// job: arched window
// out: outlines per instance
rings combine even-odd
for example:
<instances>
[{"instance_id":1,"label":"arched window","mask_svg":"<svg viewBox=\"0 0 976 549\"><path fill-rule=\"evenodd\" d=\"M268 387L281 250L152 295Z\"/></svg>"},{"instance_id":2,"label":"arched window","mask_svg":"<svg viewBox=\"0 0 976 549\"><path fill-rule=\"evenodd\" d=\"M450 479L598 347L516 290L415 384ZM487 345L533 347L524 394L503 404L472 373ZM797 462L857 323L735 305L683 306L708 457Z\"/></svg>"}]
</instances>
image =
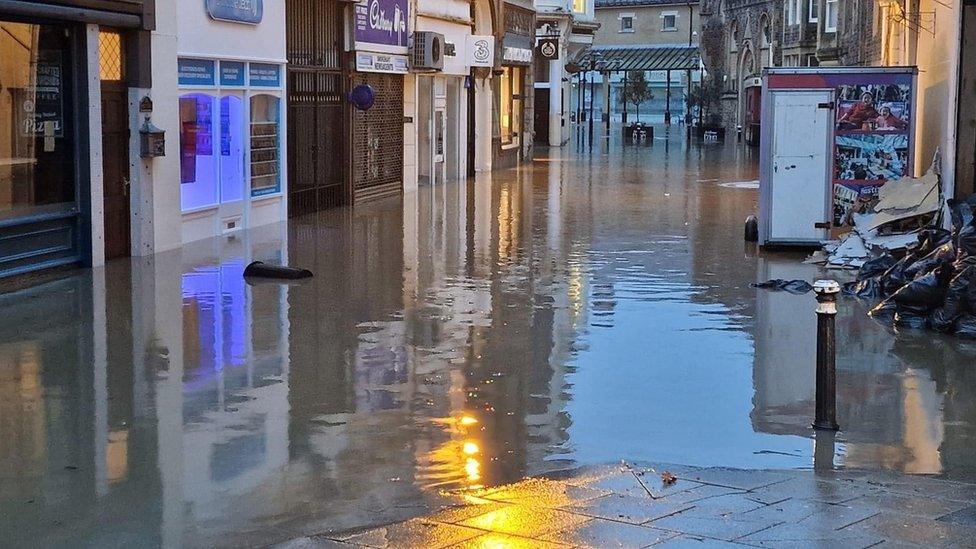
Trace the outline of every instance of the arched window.
<instances>
[{"instance_id":1,"label":"arched window","mask_svg":"<svg viewBox=\"0 0 976 549\"><path fill-rule=\"evenodd\" d=\"M198 93L182 95L179 100L180 124L180 173L182 210L186 211L217 205L219 200L217 180L219 158L216 147L219 139L215 139L215 119L218 115L216 98L210 95Z\"/></svg>"}]
</instances>

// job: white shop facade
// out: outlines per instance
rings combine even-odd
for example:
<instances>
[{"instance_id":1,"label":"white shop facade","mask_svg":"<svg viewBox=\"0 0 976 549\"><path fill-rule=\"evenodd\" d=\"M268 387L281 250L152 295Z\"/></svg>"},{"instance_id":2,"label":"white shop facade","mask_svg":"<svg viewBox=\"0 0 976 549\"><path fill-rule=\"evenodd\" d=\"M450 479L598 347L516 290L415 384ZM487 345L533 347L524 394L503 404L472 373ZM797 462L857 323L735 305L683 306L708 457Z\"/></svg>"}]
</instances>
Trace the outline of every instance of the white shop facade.
<instances>
[{"instance_id":1,"label":"white shop facade","mask_svg":"<svg viewBox=\"0 0 976 549\"><path fill-rule=\"evenodd\" d=\"M177 65L179 94L179 123L178 134L180 202L184 243L222 235L287 219L286 161L285 32L284 2L265 2L254 0L233 4L195 0L180 0L180 14Z\"/></svg>"}]
</instances>

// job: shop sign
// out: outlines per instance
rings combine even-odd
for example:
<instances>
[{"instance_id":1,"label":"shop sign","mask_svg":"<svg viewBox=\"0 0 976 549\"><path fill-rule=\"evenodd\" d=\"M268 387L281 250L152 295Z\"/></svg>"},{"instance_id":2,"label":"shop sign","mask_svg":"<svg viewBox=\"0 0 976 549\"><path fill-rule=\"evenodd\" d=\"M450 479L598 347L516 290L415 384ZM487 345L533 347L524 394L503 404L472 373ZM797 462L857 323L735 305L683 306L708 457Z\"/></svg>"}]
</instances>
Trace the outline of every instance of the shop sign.
<instances>
[{"instance_id":1,"label":"shop sign","mask_svg":"<svg viewBox=\"0 0 976 549\"><path fill-rule=\"evenodd\" d=\"M220 61L220 82L221 86L241 87L245 86L245 63L234 61Z\"/></svg>"},{"instance_id":2,"label":"shop sign","mask_svg":"<svg viewBox=\"0 0 976 549\"><path fill-rule=\"evenodd\" d=\"M532 59L532 51L531 49L509 46L505 46L503 54L503 60L505 61L521 63L531 63Z\"/></svg>"},{"instance_id":3,"label":"shop sign","mask_svg":"<svg viewBox=\"0 0 976 549\"><path fill-rule=\"evenodd\" d=\"M222 21L255 25L261 23L263 16L263 0L205 0L207 12L212 19Z\"/></svg>"},{"instance_id":4,"label":"shop sign","mask_svg":"<svg viewBox=\"0 0 976 549\"><path fill-rule=\"evenodd\" d=\"M63 137L64 128L63 95L63 76L61 64L61 53L58 51L42 50L36 65L36 86L22 90L17 90L22 111L21 134L27 136Z\"/></svg>"},{"instance_id":5,"label":"shop sign","mask_svg":"<svg viewBox=\"0 0 976 549\"><path fill-rule=\"evenodd\" d=\"M366 52L357 52L356 57L357 71L366 72L404 74L408 72L409 65L407 57L402 55L385 54Z\"/></svg>"},{"instance_id":6,"label":"shop sign","mask_svg":"<svg viewBox=\"0 0 976 549\"><path fill-rule=\"evenodd\" d=\"M408 47L407 23L408 15L408 0L362 0L355 8L355 39L358 44L368 44L398 47Z\"/></svg>"},{"instance_id":7,"label":"shop sign","mask_svg":"<svg viewBox=\"0 0 976 549\"><path fill-rule=\"evenodd\" d=\"M215 86L215 62L210 60L179 58L178 61L178 83L182 86Z\"/></svg>"},{"instance_id":8,"label":"shop sign","mask_svg":"<svg viewBox=\"0 0 976 549\"><path fill-rule=\"evenodd\" d=\"M559 57L559 40L558 36L553 38L543 38L539 39L537 47L539 54L543 59L550 60L557 60Z\"/></svg>"},{"instance_id":9,"label":"shop sign","mask_svg":"<svg viewBox=\"0 0 976 549\"><path fill-rule=\"evenodd\" d=\"M466 38L466 61L469 66L474 67L492 67L494 63L495 41L494 36L488 35L468 35Z\"/></svg>"},{"instance_id":10,"label":"shop sign","mask_svg":"<svg viewBox=\"0 0 976 549\"><path fill-rule=\"evenodd\" d=\"M281 87L281 72L280 65L259 63L249 63L249 82L252 87Z\"/></svg>"}]
</instances>

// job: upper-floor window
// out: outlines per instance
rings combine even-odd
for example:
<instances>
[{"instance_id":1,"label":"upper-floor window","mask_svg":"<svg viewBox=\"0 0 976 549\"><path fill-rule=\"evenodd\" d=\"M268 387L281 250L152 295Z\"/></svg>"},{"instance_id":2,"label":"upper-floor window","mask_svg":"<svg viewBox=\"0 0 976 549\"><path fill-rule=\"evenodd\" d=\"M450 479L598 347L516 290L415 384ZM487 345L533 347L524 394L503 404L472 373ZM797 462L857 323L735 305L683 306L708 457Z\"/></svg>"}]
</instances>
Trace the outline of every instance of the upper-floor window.
<instances>
[{"instance_id":1,"label":"upper-floor window","mask_svg":"<svg viewBox=\"0 0 976 549\"><path fill-rule=\"evenodd\" d=\"M830 33L837 32L838 12L838 4L839 0L826 0L825 9L825 18L824 31Z\"/></svg>"},{"instance_id":2,"label":"upper-floor window","mask_svg":"<svg viewBox=\"0 0 976 549\"><path fill-rule=\"evenodd\" d=\"M576 13L586 13L586 0L573 0L573 11Z\"/></svg>"},{"instance_id":3,"label":"upper-floor window","mask_svg":"<svg viewBox=\"0 0 976 549\"><path fill-rule=\"evenodd\" d=\"M784 17L786 25L795 25L800 24L802 17L802 5L801 0L786 0L784 7Z\"/></svg>"},{"instance_id":4,"label":"upper-floor window","mask_svg":"<svg viewBox=\"0 0 976 549\"><path fill-rule=\"evenodd\" d=\"M811 23L817 23L819 20L819 12L820 0L809 0L809 10L808 21Z\"/></svg>"},{"instance_id":5,"label":"upper-floor window","mask_svg":"<svg viewBox=\"0 0 976 549\"><path fill-rule=\"evenodd\" d=\"M627 15L622 15L620 18L620 32L634 32L634 16L629 14Z\"/></svg>"},{"instance_id":6,"label":"upper-floor window","mask_svg":"<svg viewBox=\"0 0 976 549\"><path fill-rule=\"evenodd\" d=\"M662 31L673 31L677 30L676 22L677 14L675 13L665 13L661 15L662 21Z\"/></svg>"}]
</instances>

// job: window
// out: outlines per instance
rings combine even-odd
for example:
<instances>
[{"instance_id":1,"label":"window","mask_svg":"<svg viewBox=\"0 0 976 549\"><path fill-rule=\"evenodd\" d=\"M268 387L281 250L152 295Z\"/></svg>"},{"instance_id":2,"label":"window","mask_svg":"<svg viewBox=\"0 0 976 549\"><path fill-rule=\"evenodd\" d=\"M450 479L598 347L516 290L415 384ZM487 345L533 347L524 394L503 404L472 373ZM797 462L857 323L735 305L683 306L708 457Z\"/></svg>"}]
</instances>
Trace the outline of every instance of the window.
<instances>
[{"instance_id":1,"label":"window","mask_svg":"<svg viewBox=\"0 0 976 549\"><path fill-rule=\"evenodd\" d=\"M523 77L524 68L516 66L503 66L503 71L500 80L499 100L500 98L499 111L500 133L502 145L518 144L521 131Z\"/></svg>"},{"instance_id":2,"label":"window","mask_svg":"<svg viewBox=\"0 0 976 549\"><path fill-rule=\"evenodd\" d=\"M634 32L633 23L634 16L621 16L621 25L620 32Z\"/></svg>"},{"instance_id":3,"label":"window","mask_svg":"<svg viewBox=\"0 0 976 549\"><path fill-rule=\"evenodd\" d=\"M280 138L279 134L280 112L280 99L270 95L258 95L251 98L251 179L251 196L260 196L274 193L280 191Z\"/></svg>"},{"instance_id":4,"label":"window","mask_svg":"<svg viewBox=\"0 0 976 549\"><path fill-rule=\"evenodd\" d=\"M838 0L826 0L825 19L824 31L830 33L837 32L838 10Z\"/></svg>"},{"instance_id":5,"label":"window","mask_svg":"<svg viewBox=\"0 0 976 549\"><path fill-rule=\"evenodd\" d=\"M586 13L586 4L585 0L573 0L573 11L576 13Z\"/></svg>"},{"instance_id":6,"label":"window","mask_svg":"<svg viewBox=\"0 0 976 549\"><path fill-rule=\"evenodd\" d=\"M786 25L797 25L801 23L802 19L802 0L786 0L784 7L785 12L784 16Z\"/></svg>"},{"instance_id":7,"label":"window","mask_svg":"<svg viewBox=\"0 0 976 549\"><path fill-rule=\"evenodd\" d=\"M99 34L99 50L100 80L113 81L121 81L123 78L123 53L122 38L120 34L116 32L111 32L101 31Z\"/></svg>"},{"instance_id":8,"label":"window","mask_svg":"<svg viewBox=\"0 0 976 549\"><path fill-rule=\"evenodd\" d=\"M819 20L819 8L820 4L819 0L809 0L809 12L808 21L811 23L817 23Z\"/></svg>"},{"instance_id":9,"label":"window","mask_svg":"<svg viewBox=\"0 0 976 549\"><path fill-rule=\"evenodd\" d=\"M676 31L677 29L676 22L677 14L673 13L665 13L661 15L663 23L662 28L663 31Z\"/></svg>"},{"instance_id":10,"label":"window","mask_svg":"<svg viewBox=\"0 0 976 549\"><path fill-rule=\"evenodd\" d=\"M179 98L180 124L180 162L181 206L184 211L213 206L219 202L217 181L219 161L215 153L214 126L214 115L217 108L216 97L204 94L188 94Z\"/></svg>"},{"instance_id":11,"label":"window","mask_svg":"<svg viewBox=\"0 0 976 549\"><path fill-rule=\"evenodd\" d=\"M73 93L73 60L71 54L71 34L63 27L51 25L37 25L0 21L0 152L0 220L58 212L77 212L75 171L74 167L75 155ZM0 253L9 258L8 247Z\"/></svg>"}]
</instances>

